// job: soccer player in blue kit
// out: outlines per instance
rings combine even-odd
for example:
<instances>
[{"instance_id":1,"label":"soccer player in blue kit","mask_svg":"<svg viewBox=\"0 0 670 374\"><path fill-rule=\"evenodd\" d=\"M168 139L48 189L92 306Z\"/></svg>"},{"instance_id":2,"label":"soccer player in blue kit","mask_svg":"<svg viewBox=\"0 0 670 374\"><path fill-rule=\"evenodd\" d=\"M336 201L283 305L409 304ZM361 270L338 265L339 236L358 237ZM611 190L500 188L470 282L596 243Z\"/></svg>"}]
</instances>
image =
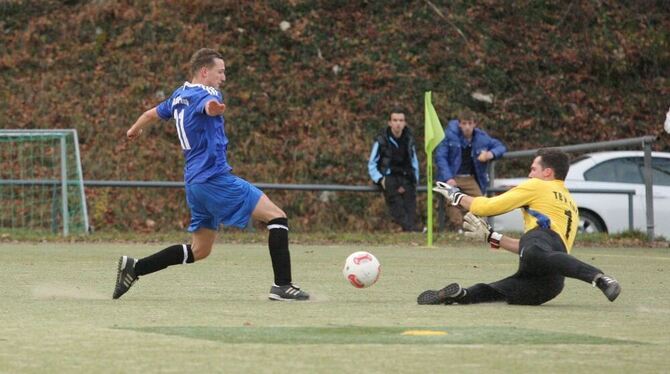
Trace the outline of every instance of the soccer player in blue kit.
<instances>
[{"instance_id":1,"label":"soccer player in blue kit","mask_svg":"<svg viewBox=\"0 0 670 374\"><path fill-rule=\"evenodd\" d=\"M228 164L226 155L228 140L225 134L225 120L223 116L226 107L218 87L226 80L223 56L216 50L203 48L194 53L190 61L191 82L186 82L174 91L169 98L141 115L127 132L128 139L135 140L147 126L159 120L174 119L180 144L185 157L185 167L184 174L187 202L191 212L191 221L187 231L192 233L192 244L175 244L147 257L139 259L123 256L119 259L116 285L112 298L117 299L127 292L139 277L164 269L171 265L192 263L205 258L211 253L219 225L245 227L251 218L267 223L269 234L269 249L275 279L268 296L272 300L308 300L310 295L292 283L290 256L288 242L288 222L286 214L256 187L231 173L232 167Z\"/></svg>"}]
</instances>

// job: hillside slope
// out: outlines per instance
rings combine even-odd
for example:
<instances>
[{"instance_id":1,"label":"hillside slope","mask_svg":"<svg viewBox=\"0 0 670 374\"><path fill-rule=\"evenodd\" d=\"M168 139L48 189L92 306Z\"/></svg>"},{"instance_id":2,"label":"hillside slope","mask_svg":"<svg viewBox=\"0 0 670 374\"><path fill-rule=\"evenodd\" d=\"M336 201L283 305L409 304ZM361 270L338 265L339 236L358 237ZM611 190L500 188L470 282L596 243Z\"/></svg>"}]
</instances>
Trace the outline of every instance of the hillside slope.
<instances>
[{"instance_id":1,"label":"hillside slope","mask_svg":"<svg viewBox=\"0 0 670 374\"><path fill-rule=\"evenodd\" d=\"M444 124L458 106L471 106L486 116L482 126L504 141L511 150L661 134L663 117L670 102L670 5L665 1L515 1L502 8L497 1L326 1L139 1L11 0L0 3L0 128L77 128L80 136L85 178L124 180L181 180L183 163L172 122L156 125L139 143L126 143L124 133L141 112L157 104L185 79L187 59L195 49L206 46L220 49L226 57L228 81L223 89L228 106L226 131L231 139L229 154L235 172L253 182L369 184L366 166L373 134L385 124L388 109L397 103L405 107L419 141L423 145L423 92L432 89L436 108ZM87 189L94 227L146 229L183 227L189 220L181 191L156 190ZM387 229L383 200L378 194L270 193L287 210L297 228L316 229L323 227ZM471 99L474 92L492 96L491 104ZM668 136L664 134L654 148L668 150ZM279 25L283 20L291 25L283 32Z\"/></svg>"}]
</instances>

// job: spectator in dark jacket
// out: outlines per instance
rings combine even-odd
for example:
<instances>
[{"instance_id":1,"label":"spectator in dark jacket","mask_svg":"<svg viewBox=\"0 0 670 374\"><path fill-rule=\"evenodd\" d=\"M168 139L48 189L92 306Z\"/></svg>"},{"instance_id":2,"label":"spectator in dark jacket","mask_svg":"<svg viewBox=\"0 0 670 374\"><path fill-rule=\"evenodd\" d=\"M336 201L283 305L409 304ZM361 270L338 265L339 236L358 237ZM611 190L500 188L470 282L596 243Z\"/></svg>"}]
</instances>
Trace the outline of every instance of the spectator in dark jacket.
<instances>
[{"instance_id":1,"label":"spectator in dark jacket","mask_svg":"<svg viewBox=\"0 0 670 374\"><path fill-rule=\"evenodd\" d=\"M406 125L405 114L401 108L394 108L391 112L387 127L383 128L375 138L368 164L368 170L372 181L381 187L388 207L393 220L402 227L402 231L418 231L416 224L416 188L419 178L419 168L414 136L411 131Z\"/></svg>"},{"instance_id":2,"label":"spectator in dark jacket","mask_svg":"<svg viewBox=\"0 0 670 374\"><path fill-rule=\"evenodd\" d=\"M489 181L487 166L488 161L500 158L506 151L506 147L497 139L490 136L483 130L477 128L478 122L477 115L469 109L464 109L459 112L458 119L449 120L445 133L445 137L435 150L435 160L438 170L437 180L459 188L465 193L471 196L481 196L486 194ZM448 206L447 211L450 229L459 230L462 226L465 212L457 207Z\"/></svg>"}]
</instances>

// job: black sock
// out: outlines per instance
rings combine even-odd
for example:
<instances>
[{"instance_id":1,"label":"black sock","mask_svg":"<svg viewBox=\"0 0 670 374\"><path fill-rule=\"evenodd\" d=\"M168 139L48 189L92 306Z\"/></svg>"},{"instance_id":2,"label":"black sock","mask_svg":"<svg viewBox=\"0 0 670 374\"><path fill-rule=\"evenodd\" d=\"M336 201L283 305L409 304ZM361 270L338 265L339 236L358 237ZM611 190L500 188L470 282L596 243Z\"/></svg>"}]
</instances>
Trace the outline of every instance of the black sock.
<instances>
[{"instance_id":1,"label":"black sock","mask_svg":"<svg viewBox=\"0 0 670 374\"><path fill-rule=\"evenodd\" d=\"M190 245L186 244L180 244L171 246L149 256L138 260L135 266L135 273L139 276L149 274L164 269L169 266L179 264L190 263L194 263L194 256Z\"/></svg>"},{"instance_id":2,"label":"black sock","mask_svg":"<svg viewBox=\"0 0 670 374\"><path fill-rule=\"evenodd\" d=\"M274 275L274 279L275 285L281 286L291 284L292 280L291 275L291 265L288 241L288 222L287 218L276 218L269 221L267 225L269 232L269 237L268 242Z\"/></svg>"},{"instance_id":3,"label":"black sock","mask_svg":"<svg viewBox=\"0 0 670 374\"><path fill-rule=\"evenodd\" d=\"M471 304L493 302L501 302L506 300L504 295L487 284L480 283L472 286L468 288L463 290L461 294L456 301L457 303L462 304Z\"/></svg>"}]
</instances>

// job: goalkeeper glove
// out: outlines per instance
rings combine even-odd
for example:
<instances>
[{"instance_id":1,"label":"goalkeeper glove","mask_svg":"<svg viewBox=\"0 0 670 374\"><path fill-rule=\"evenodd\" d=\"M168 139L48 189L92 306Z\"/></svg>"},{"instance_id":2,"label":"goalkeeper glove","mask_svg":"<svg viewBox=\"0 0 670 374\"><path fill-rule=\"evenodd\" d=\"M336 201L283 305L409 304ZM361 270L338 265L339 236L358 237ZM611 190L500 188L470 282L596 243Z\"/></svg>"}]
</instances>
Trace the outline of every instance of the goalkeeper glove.
<instances>
[{"instance_id":1,"label":"goalkeeper glove","mask_svg":"<svg viewBox=\"0 0 670 374\"><path fill-rule=\"evenodd\" d=\"M497 232L493 231L492 227L483 219L469 212L464 217L463 227L465 231L464 234L468 237L479 239L484 239L484 241L490 244L492 248L496 249L500 248L500 241L503 235Z\"/></svg>"},{"instance_id":2,"label":"goalkeeper glove","mask_svg":"<svg viewBox=\"0 0 670 374\"><path fill-rule=\"evenodd\" d=\"M449 204L454 206L458 206L461 200L465 194L457 187L455 187L443 182L437 181L436 184L438 186L433 188L433 191L437 192L444 196Z\"/></svg>"}]
</instances>

